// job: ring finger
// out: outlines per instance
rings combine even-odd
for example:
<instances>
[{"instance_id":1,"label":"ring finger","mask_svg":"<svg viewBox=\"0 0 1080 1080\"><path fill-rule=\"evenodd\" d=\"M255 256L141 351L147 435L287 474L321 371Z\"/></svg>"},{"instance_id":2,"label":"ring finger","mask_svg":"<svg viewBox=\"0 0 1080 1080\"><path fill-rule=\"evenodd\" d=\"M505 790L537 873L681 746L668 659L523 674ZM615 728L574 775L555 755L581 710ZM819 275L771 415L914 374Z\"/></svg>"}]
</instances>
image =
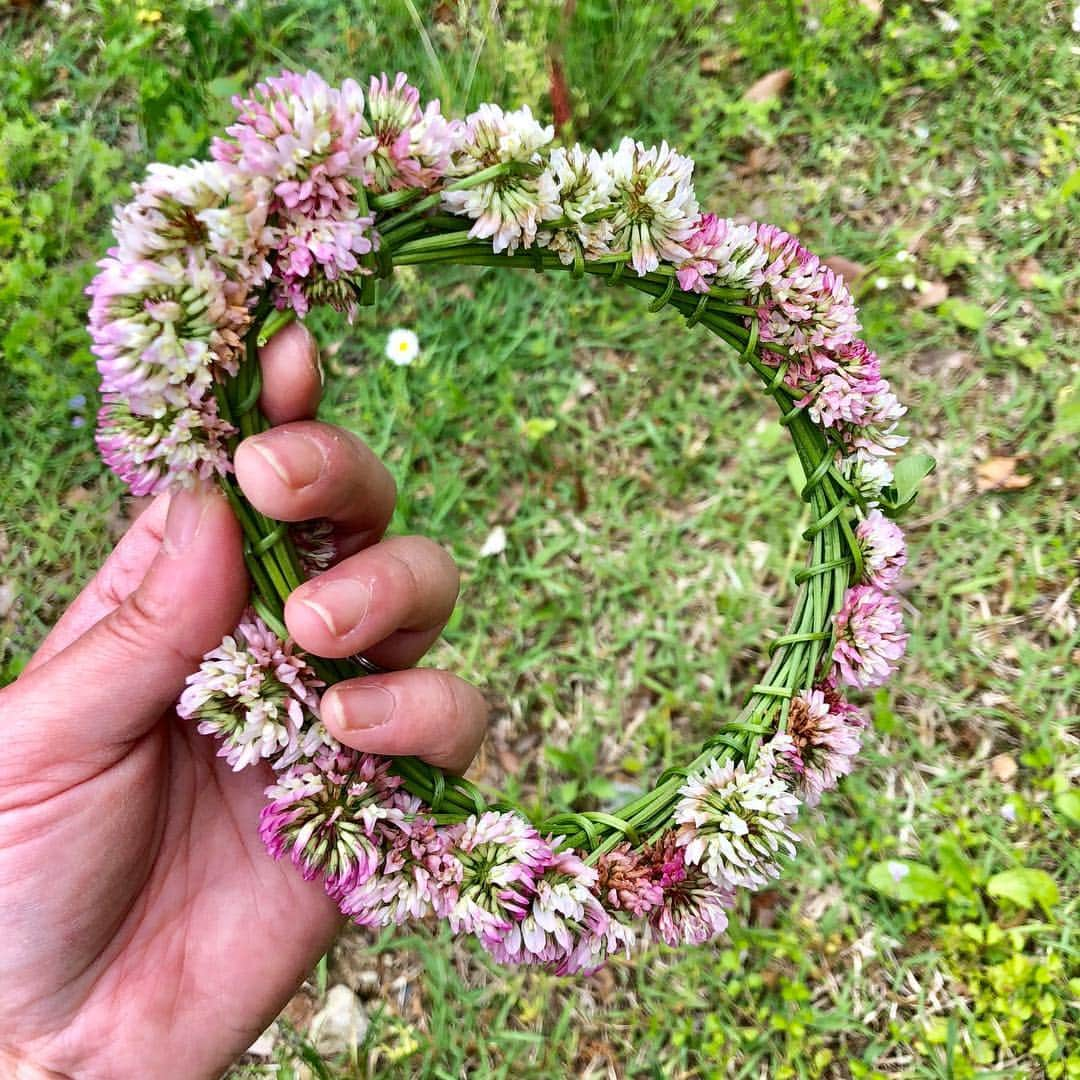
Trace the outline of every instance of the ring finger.
<instances>
[{"instance_id":1,"label":"ring finger","mask_svg":"<svg viewBox=\"0 0 1080 1080\"><path fill-rule=\"evenodd\" d=\"M453 609L459 586L458 570L444 549L424 537L394 537L357 553L294 591L285 605L285 620L290 633L302 648L321 656L339 658L359 653L386 669L409 667L421 658L437 639Z\"/></svg>"}]
</instances>

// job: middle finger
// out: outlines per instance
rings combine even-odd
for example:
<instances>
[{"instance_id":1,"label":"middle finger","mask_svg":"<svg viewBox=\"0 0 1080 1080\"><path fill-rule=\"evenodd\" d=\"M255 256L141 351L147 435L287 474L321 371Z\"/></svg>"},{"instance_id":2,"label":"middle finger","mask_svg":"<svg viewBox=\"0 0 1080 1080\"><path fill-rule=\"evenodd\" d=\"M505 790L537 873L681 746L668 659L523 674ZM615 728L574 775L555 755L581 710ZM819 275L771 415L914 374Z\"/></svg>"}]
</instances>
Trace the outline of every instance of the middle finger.
<instances>
[{"instance_id":1,"label":"middle finger","mask_svg":"<svg viewBox=\"0 0 1080 1080\"><path fill-rule=\"evenodd\" d=\"M341 428L315 421L301 421L285 424L244 440L237 449L234 462L238 484L254 507L267 516L279 521L296 522L325 517L334 524L336 555L345 557L379 540L392 516L396 495L395 481L380 460L360 439Z\"/></svg>"}]
</instances>

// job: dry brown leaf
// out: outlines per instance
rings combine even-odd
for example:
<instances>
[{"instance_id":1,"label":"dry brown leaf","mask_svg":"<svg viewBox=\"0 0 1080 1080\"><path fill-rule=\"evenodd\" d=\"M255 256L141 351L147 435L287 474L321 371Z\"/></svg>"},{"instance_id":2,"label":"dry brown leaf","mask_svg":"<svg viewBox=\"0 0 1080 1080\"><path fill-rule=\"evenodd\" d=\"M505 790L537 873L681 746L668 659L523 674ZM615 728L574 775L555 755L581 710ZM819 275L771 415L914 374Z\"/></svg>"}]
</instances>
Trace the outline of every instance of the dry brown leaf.
<instances>
[{"instance_id":1,"label":"dry brown leaf","mask_svg":"<svg viewBox=\"0 0 1080 1080\"><path fill-rule=\"evenodd\" d=\"M729 48L729 49L705 51L699 55L699 72L704 75L719 75L728 72L733 64L741 58L742 54L741 50L737 48Z\"/></svg>"},{"instance_id":2,"label":"dry brown leaf","mask_svg":"<svg viewBox=\"0 0 1080 1080\"><path fill-rule=\"evenodd\" d=\"M755 146L749 152L744 162L734 167L733 171L737 176L744 177L775 170L781 162L781 157L778 149L762 146Z\"/></svg>"},{"instance_id":3,"label":"dry brown leaf","mask_svg":"<svg viewBox=\"0 0 1080 1080\"><path fill-rule=\"evenodd\" d=\"M841 276L848 285L854 284L866 274L868 267L858 262L839 255L834 255L823 260L828 267Z\"/></svg>"},{"instance_id":4,"label":"dry brown leaf","mask_svg":"<svg viewBox=\"0 0 1080 1080\"><path fill-rule=\"evenodd\" d=\"M1018 285L1025 290L1032 289L1038 276L1042 274L1043 270L1039 262L1034 257L1028 257L1023 260L1011 266L1010 270Z\"/></svg>"},{"instance_id":5,"label":"dry brown leaf","mask_svg":"<svg viewBox=\"0 0 1080 1080\"><path fill-rule=\"evenodd\" d=\"M717 52L704 52L699 57L699 70L702 75L715 75L720 74L728 70L729 65L724 54Z\"/></svg>"},{"instance_id":6,"label":"dry brown leaf","mask_svg":"<svg viewBox=\"0 0 1080 1080\"><path fill-rule=\"evenodd\" d=\"M991 457L977 466L977 489L981 492L993 490L1013 490L1025 488L1031 483L1033 478L1029 475L1017 474L1018 459L1014 457Z\"/></svg>"},{"instance_id":7,"label":"dry brown leaf","mask_svg":"<svg viewBox=\"0 0 1080 1080\"><path fill-rule=\"evenodd\" d=\"M779 97L788 85L792 77L790 69L782 68L771 72L755 81L743 95L743 101L758 103L769 101Z\"/></svg>"},{"instance_id":8,"label":"dry brown leaf","mask_svg":"<svg viewBox=\"0 0 1080 1080\"><path fill-rule=\"evenodd\" d=\"M921 309L931 308L940 305L949 296L949 286L944 282L936 281L924 282L924 286L920 289L915 301L915 307Z\"/></svg>"},{"instance_id":9,"label":"dry brown leaf","mask_svg":"<svg viewBox=\"0 0 1080 1080\"><path fill-rule=\"evenodd\" d=\"M752 925L766 929L770 928L775 924L777 909L780 902L780 893L776 890L764 890L753 894L750 901L750 920Z\"/></svg>"},{"instance_id":10,"label":"dry brown leaf","mask_svg":"<svg viewBox=\"0 0 1080 1080\"><path fill-rule=\"evenodd\" d=\"M1014 758L1007 754L997 754L990 762L990 770L994 778L1001 783L1007 783L1014 778L1018 770L1018 766Z\"/></svg>"},{"instance_id":11,"label":"dry brown leaf","mask_svg":"<svg viewBox=\"0 0 1080 1080\"><path fill-rule=\"evenodd\" d=\"M495 754L500 768L507 774L511 776L517 776L521 773L522 765L521 758L511 750L507 748L500 747L496 749Z\"/></svg>"}]
</instances>

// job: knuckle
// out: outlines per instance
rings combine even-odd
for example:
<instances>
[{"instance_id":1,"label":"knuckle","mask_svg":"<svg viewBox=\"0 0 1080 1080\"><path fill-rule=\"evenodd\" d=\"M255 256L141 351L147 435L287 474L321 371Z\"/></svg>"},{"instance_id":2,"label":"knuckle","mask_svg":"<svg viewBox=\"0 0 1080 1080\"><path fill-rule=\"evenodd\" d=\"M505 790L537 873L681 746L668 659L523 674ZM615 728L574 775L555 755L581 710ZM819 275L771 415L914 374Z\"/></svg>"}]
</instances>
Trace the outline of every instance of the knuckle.
<instances>
[{"instance_id":1,"label":"knuckle","mask_svg":"<svg viewBox=\"0 0 1080 1080\"><path fill-rule=\"evenodd\" d=\"M426 536L414 535L400 538L398 556L409 564L413 578L417 583L418 588L425 583L427 588L436 590L440 593L450 593L455 597L460 587L460 571L455 561L446 548ZM423 576L418 572L417 567L423 567Z\"/></svg>"},{"instance_id":2,"label":"knuckle","mask_svg":"<svg viewBox=\"0 0 1080 1080\"><path fill-rule=\"evenodd\" d=\"M142 588L137 588L125 597L107 619L105 626L113 639L125 653L143 652L149 647L170 653L193 670L198 666L201 656L191 652L166 631L176 616L163 602Z\"/></svg>"},{"instance_id":3,"label":"knuckle","mask_svg":"<svg viewBox=\"0 0 1080 1080\"><path fill-rule=\"evenodd\" d=\"M458 677L449 673L440 673L443 692L447 697L447 710L449 715L463 726L463 730L472 731L474 720L477 729L482 731L486 724L488 712L488 705L482 694L477 689Z\"/></svg>"},{"instance_id":4,"label":"knuckle","mask_svg":"<svg viewBox=\"0 0 1080 1080\"><path fill-rule=\"evenodd\" d=\"M122 542L114 551L92 583L95 596L104 604L111 608L119 607L133 591L145 572L146 566L146 558L140 558L131 545Z\"/></svg>"},{"instance_id":5,"label":"knuckle","mask_svg":"<svg viewBox=\"0 0 1080 1080\"><path fill-rule=\"evenodd\" d=\"M459 723L466 718L466 711L463 707L464 703L458 691L455 679L447 673L439 672L436 681L436 715L442 717L453 724L451 731L455 731Z\"/></svg>"},{"instance_id":6,"label":"knuckle","mask_svg":"<svg viewBox=\"0 0 1080 1080\"><path fill-rule=\"evenodd\" d=\"M385 552L388 562L395 592L406 596L411 600L422 595L422 585L413 562L408 556L407 551L400 550L401 545L388 546Z\"/></svg>"}]
</instances>

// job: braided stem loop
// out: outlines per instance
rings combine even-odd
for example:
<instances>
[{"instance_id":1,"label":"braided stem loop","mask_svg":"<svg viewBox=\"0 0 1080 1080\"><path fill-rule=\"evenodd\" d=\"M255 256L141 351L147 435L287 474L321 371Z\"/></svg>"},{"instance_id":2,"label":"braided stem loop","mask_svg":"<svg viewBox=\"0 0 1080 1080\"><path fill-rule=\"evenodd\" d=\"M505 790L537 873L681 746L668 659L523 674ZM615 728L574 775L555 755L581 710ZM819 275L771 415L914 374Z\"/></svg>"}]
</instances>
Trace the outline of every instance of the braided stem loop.
<instances>
[{"instance_id":1,"label":"braided stem loop","mask_svg":"<svg viewBox=\"0 0 1080 1080\"><path fill-rule=\"evenodd\" d=\"M673 307L690 328L699 324L732 348L777 405L780 423L788 429L805 478L798 498L808 506L811 519L803 534L810 547L806 565L795 572L796 602L786 630L769 644L769 669L751 689L738 716L709 736L690 765L665 769L655 788L611 813L598 811L558 814L536 823L545 832L561 834L563 846L588 849L590 862L625 839L636 845L651 840L666 826L685 779L713 759L754 761L760 740L785 725L793 696L813 685L831 651L832 621L850 581L862 574L862 553L851 526L851 509L863 501L835 467L835 448L807 416L786 380L792 360L761 339L757 313L740 291L718 287L697 295L679 290L671 268L642 276L626 274L628 251L587 261L579 244L569 266L542 248L514 255L498 254L469 238L458 222L419 217L430 200L409 201L383 232L381 248L366 261L359 302L373 302L375 277L388 277L395 267L442 262L604 276L609 285L622 285L651 296L650 313ZM230 477L222 484L238 515L246 537L245 554L254 581L254 608L274 630L284 635L281 615L286 597L301 581L297 555L285 525L264 518L248 504ZM411 757L396 757L390 763L409 791L423 800L440 822L453 822L494 809L511 808L504 802L488 801L476 786ZM239 439L266 429L267 423L257 409L261 387L256 342L271 309L266 299L257 310L240 371L218 398L222 417L236 428L231 451ZM359 674L351 662L311 660L328 684Z\"/></svg>"}]
</instances>

